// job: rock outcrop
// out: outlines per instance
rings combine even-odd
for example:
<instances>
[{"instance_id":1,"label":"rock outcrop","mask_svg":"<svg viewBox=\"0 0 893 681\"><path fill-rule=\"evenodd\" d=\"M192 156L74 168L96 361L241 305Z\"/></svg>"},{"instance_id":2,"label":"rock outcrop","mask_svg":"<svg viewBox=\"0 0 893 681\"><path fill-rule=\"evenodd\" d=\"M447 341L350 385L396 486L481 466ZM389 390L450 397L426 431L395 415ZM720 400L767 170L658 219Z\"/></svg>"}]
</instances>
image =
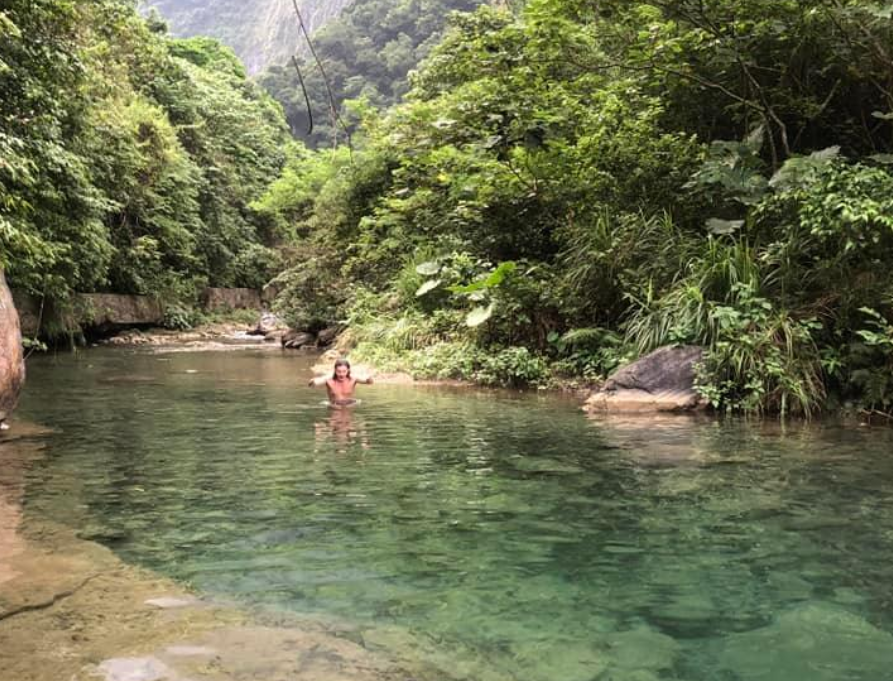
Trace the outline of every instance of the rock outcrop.
<instances>
[{"instance_id":1,"label":"rock outcrop","mask_svg":"<svg viewBox=\"0 0 893 681\"><path fill-rule=\"evenodd\" d=\"M626 413L633 412L672 412L691 411L702 406L701 398L694 389L695 365L703 359L703 349L695 346L662 347L661 348L618 370L595 392L586 400L583 409L589 412Z\"/></svg>"},{"instance_id":2,"label":"rock outcrop","mask_svg":"<svg viewBox=\"0 0 893 681\"><path fill-rule=\"evenodd\" d=\"M291 0L143 0L141 7L145 10L155 7L169 23L172 34L177 37L206 36L214 37L231 47L244 63L249 74L257 74L267 66L286 63L294 52L303 48L305 42L300 34ZM298 4L308 30L311 34L336 17L347 4L349 0L299 0Z\"/></svg>"},{"instance_id":3,"label":"rock outcrop","mask_svg":"<svg viewBox=\"0 0 893 681\"><path fill-rule=\"evenodd\" d=\"M19 394L24 381L25 371L21 333L18 314L5 280L2 270L0 270L0 427L5 422L17 403Z\"/></svg>"},{"instance_id":4,"label":"rock outcrop","mask_svg":"<svg viewBox=\"0 0 893 681\"><path fill-rule=\"evenodd\" d=\"M40 299L22 291L13 291L13 300L19 315L22 335L30 337L54 337L77 333L87 328L109 331L134 327L160 325L164 317L162 306L157 299L145 296L122 294L97 293L75 294L70 303L63 311L50 301L42 303Z\"/></svg>"},{"instance_id":5,"label":"rock outcrop","mask_svg":"<svg viewBox=\"0 0 893 681\"><path fill-rule=\"evenodd\" d=\"M104 329L124 328L128 327L157 325L162 322L164 316L161 304L156 299L146 296L115 294L92 293L77 295L77 301L84 311L81 321L83 326Z\"/></svg>"},{"instance_id":6,"label":"rock outcrop","mask_svg":"<svg viewBox=\"0 0 893 681\"><path fill-rule=\"evenodd\" d=\"M308 346L315 345L316 339L315 335L311 333L291 330L281 336L280 341L283 348L297 349Z\"/></svg>"},{"instance_id":7,"label":"rock outcrop","mask_svg":"<svg viewBox=\"0 0 893 681\"><path fill-rule=\"evenodd\" d=\"M255 289L245 288L206 288L202 297L203 308L208 311L247 309L252 310L260 310L262 306L261 293Z\"/></svg>"}]
</instances>

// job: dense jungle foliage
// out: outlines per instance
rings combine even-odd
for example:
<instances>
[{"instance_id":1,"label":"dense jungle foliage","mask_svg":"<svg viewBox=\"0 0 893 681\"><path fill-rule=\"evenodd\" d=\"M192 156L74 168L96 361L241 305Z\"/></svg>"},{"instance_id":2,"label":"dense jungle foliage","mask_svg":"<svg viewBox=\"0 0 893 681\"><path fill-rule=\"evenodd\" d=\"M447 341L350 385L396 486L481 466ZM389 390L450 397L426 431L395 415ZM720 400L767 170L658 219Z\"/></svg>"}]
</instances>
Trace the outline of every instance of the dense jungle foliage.
<instances>
[{"instance_id":1,"label":"dense jungle foliage","mask_svg":"<svg viewBox=\"0 0 893 681\"><path fill-rule=\"evenodd\" d=\"M106 290L157 294L170 305L188 304L203 284L259 286L272 278L280 293L275 306L293 326L311 331L338 324L354 356L425 375L512 385L598 380L623 362L664 344L695 343L707 349L697 388L719 409L805 413L843 407L891 412L893 391L893 3L862 0L651 0L531 0L520 10L485 7L453 17L438 45L424 45L421 4L398 5L381 20L383 43L351 32L374 24L361 3L333 36L343 67L330 69L340 96L367 95L350 106L358 126L352 145L316 151L289 140L281 108L252 84L230 51L207 39L172 40L158 23L138 18L132 3L119 1L9 0L0 14L0 258L15 286L62 301L74 291ZM399 73L423 52L428 54L402 92ZM372 68L396 39L390 71Z\"/></svg>"},{"instance_id":2,"label":"dense jungle foliage","mask_svg":"<svg viewBox=\"0 0 893 681\"><path fill-rule=\"evenodd\" d=\"M163 26L140 18L133 3L107 0L85 3L62 0L9 0L0 12L0 261L12 285L63 305L75 291L107 291L156 294L168 301L189 301L203 285L260 285L274 273L279 253L268 247L280 240L269 220L249 208L282 169L288 136L281 108L246 77L242 66L230 50L208 39L175 40L165 36Z\"/></svg>"},{"instance_id":3,"label":"dense jungle foliage","mask_svg":"<svg viewBox=\"0 0 893 681\"><path fill-rule=\"evenodd\" d=\"M481 0L355 0L338 16L313 34L314 49L323 66L325 79L309 50L303 50L297 60L307 94L305 98L295 66L290 63L271 67L260 77L260 84L282 104L293 134L312 148L346 142L346 132L354 130L357 120L346 101L360 99L379 109L384 109L400 100L409 88L408 75L439 41L450 11L471 11L481 4ZM333 114L331 101L336 103L340 124Z\"/></svg>"},{"instance_id":4,"label":"dense jungle foliage","mask_svg":"<svg viewBox=\"0 0 893 681\"><path fill-rule=\"evenodd\" d=\"M283 173L255 207L295 238L278 305L295 324L311 328L346 321L355 356L429 375L507 384L544 384L558 376L598 379L626 360L664 344L697 343L708 349L698 382L701 393L719 408L808 413L838 405L890 410L893 386L893 4L851 0L722 0L624 1L532 0L517 14L487 6L452 18L451 29L412 77L406 101L383 114L367 106L354 150L295 151Z\"/></svg>"}]
</instances>

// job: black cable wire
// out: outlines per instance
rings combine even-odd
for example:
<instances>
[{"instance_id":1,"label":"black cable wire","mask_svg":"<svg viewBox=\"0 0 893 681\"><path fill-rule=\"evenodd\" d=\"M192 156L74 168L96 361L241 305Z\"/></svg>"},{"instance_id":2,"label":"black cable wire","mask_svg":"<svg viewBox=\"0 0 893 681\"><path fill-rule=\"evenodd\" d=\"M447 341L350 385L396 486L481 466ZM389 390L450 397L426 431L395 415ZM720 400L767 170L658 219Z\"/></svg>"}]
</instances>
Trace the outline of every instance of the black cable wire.
<instances>
[{"instance_id":1,"label":"black cable wire","mask_svg":"<svg viewBox=\"0 0 893 681\"><path fill-rule=\"evenodd\" d=\"M306 135L308 136L312 133L314 125L312 107L298 61L295 55L292 55L292 62L296 71L304 97L308 115L309 123Z\"/></svg>"},{"instance_id":2,"label":"black cable wire","mask_svg":"<svg viewBox=\"0 0 893 681\"><path fill-rule=\"evenodd\" d=\"M327 92L329 100L331 113L336 122L341 126L345 133L347 140L347 145L352 158L353 151L350 132L339 114L337 104L326 73L321 61L318 56L305 24L296 0L291 0L302 32L306 40L311 53L321 73Z\"/></svg>"}]
</instances>

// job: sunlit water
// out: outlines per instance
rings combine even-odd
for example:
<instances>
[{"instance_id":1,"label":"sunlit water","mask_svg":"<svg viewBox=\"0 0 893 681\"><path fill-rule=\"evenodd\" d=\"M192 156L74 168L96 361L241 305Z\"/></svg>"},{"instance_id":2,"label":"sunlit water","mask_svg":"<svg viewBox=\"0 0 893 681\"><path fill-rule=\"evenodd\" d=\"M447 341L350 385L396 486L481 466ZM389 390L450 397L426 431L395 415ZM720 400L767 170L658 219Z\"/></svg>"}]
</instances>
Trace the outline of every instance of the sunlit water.
<instances>
[{"instance_id":1,"label":"sunlit water","mask_svg":"<svg viewBox=\"0 0 893 681\"><path fill-rule=\"evenodd\" d=\"M271 352L153 354L106 350L32 359L20 416L54 427L46 455L28 474L25 519L49 518L78 526L82 536L107 544L125 559L182 580L210 597L352 622L365 645L413 662L424 679L550 681L893 680L893 438L889 429L680 419L599 421L585 418L574 401L554 397L463 389L359 386L362 406L336 413L321 405L325 392L305 387L311 359Z\"/></svg>"}]
</instances>

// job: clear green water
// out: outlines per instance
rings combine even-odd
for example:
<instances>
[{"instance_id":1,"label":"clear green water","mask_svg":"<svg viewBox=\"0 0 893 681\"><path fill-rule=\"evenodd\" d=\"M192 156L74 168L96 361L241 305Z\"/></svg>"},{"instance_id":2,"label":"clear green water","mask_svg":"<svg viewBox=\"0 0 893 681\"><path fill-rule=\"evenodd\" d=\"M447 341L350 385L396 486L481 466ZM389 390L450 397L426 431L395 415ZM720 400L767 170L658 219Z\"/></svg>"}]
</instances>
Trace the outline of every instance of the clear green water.
<instances>
[{"instance_id":1,"label":"clear green water","mask_svg":"<svg viewBox=\"0 0 893 681\"><path fill-rule=\"evenodd\" d=\"M339 618L356 624L365 644L414 662L425 679L552 681L891 680L893 668L893 430L817 424L802 426L683 419L602 422L586 418L571 400L527 394L386 386L360 386L361 407L333 414L320 404L325 394L305 387L311 359L273 353L150 354L99 350L75 356L33 357L20 415L55 428L45 457L29 472L25 519L47 517L71 523L131 561L183 580L205 594L257 606Z\"/></svg>"}]
</instances>

